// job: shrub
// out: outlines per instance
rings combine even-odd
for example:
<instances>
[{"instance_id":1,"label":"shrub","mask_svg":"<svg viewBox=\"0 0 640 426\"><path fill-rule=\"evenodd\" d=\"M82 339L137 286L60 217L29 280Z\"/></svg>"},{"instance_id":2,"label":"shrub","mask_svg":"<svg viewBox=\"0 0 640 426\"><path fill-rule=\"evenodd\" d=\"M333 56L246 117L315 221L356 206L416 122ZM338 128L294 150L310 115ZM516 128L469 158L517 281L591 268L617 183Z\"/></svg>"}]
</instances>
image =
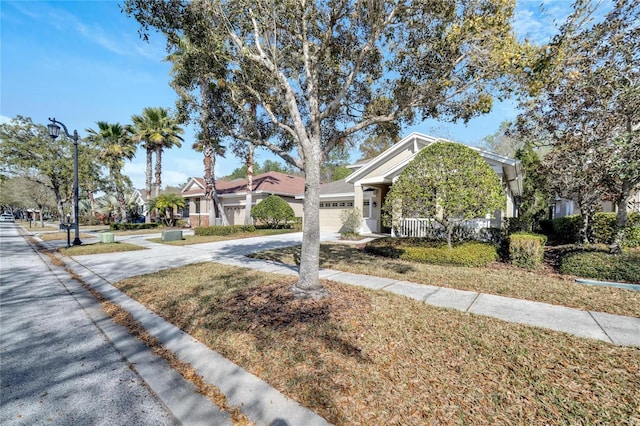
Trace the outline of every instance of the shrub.
<instances>
[{"instance_id":1,"label":"shrub","mask_svg":"<svg viewBox=\"0 0 640 426\"><path fill-rule=\"evenodd\" d=\"M552 236L554 241L561 244L568 243L575 243L580 242L580 231L582 224L582 219L580 215L571 215L555 219L552 222L553 231Z\"/></svg>"},{"instance_id":2,"label":"shrub","mask_svg":"<svg viewBox=\"0 0 640 426\"><path fill-rule=\"evenodd\" d=\"M117 230L132 230L153 229L158 228L158 223L111 223L110 226L110 230L116 231Z\"/></svg>"},{"instance_id":3,"label":"shrub","mask_svg":"<svg viewBox=\"0 0 640 426\"><path fill-rule=\"evenodd\" d=\"M374 240L366 244L365 251L371 254L392 258L399 258L410 261L443 265L462 266L485 266L498 259L496 245L478 242L467 242L455 245L449 250L447 243L431 241L420 238L392 238L388 237Z\"/></svg>"},{"instance_id":4,"label":"shrub","mask_svg":"<svg viewBox=\"0 0 640 426\"><path fill-rule=\"evenodd\" d=\"M262 201L255 205L251 210L251 216L264 223L271 228L280 228L287 224L287 222L295 219L295 214L292 208L285 200L278 196L274 195L270 195Z\"/></svg>"},{"instance_id":5,"label":"shrub","mask_svg":"<svg viewBox=\"0 0 640 426\"><path fill-rule=\"evenodd\" d=\"M562 259L561 269L562 273L573 275L585 278L590 278L603 280L626 281L634 283L640 283L640 253L632 253L616 255L603 252L576 252L567 255Z\"/></svg>"},{"instance_id":6,"label":"shrub","mask_svg":"<svg viewBox=\"0 0 640 426\"><path fill-rule=\"evenodd\" d=\"M196 227L194 230L194 234L197 236L225 236L232 235L237 233L250 232L255 232L256 228L252 225L235 225L233 226L206 226Z\"/></svg>"},{"instance_id":7,"label":"shrub","mask_svg":"<svg viewBox=\"0 0 640 426\"><path fill-rule=\"evenodd\" d=\"M353 208L351 209L346 209L341 211L340 217L342 224L340 231L343 237L355 236L359 235L359 230L362 224L362 214L359 208Z\"/></svg>"},{"instance_id":8,"label":"shrub","mask_svg":"<svg viewBox=\"0 0 640 426\"><path fill-rule=\"evenodd\" d=\"M616 233L616 213L601 212L595 214L591 229L594 243L598 243L609 244L613 243ZM623 247L636 247L640 246L640 213L634 212L627 215L627 225L624 230L623 239Z\"/></svg>"},{"instance_id":9,"label":"shrub","mask_svg":"<svg viewBox=\"0 0 640 426\"><path fill-rule=\"evenodd\" d=\"M543 235L528 233L516 233L509 236L509 262L514 265L522 268L533 269L537 269L543 264L544 256L544 246L548 237Z\"/></svg>"},{"instance_id":10,"label":"shrub","mask_svg":"<svg viewBox=\"0 0 640 426\"><path fill-rule=\"evenodd\" d=\"M401 259L423 263L458 266L477 267L485 266L498 259L496 248L494 245L477 242L468 242L453 246L451 250L446 243L440 243L436 246L431 247L423 246L412 246L404 248L404 252L400 257Z\"/></svg>"}]
</instances>

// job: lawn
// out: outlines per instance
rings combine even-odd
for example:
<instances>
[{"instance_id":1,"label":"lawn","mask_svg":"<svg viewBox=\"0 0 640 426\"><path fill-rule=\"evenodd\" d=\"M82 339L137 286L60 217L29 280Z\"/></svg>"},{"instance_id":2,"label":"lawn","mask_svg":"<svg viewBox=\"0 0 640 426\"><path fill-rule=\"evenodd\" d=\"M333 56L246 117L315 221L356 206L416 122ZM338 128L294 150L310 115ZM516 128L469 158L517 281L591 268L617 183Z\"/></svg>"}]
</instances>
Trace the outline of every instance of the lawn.
<instances>
[{"instance_id":1,"label":"lawn","mask_svg":"<svg viewBox=\"0 0 640 426\"><path fill-rule=\"evenodd\" d=\"M44 241L67 240L67 231L56 231L54 232L48 232L38 233L38 237ZM93 234L82 233L78 234L80 239L94 238L97 236ZM75 236L73 228L70 232L70 238L72 242Z\"/></svg>"},{"instance_id":2,"label":"lawn","mask_svg":"<svg viewBox=\"0 0 640 426\"><path fill-rule=\"evenodd\" d=\"M555 273L548 268L540 271L529 271L497 262L485 268L458 267L421 264L401 260L378 257L367 254L357 247L345 244L321 244L321 267L356 273L410 281L431 285L479 292L567 306L580 309L604 312L621 315L640 317L640 292L609 287L592 287L576 283L573 278ZM257 253L254 257L292 264L299 258L300 246Z\"/></svg>"},{"instance_id":3,"label":"lawn","mask_svg":"<svg viewBox=\"0 0 640 426\"><path fill-rule=\"evenodd\" d=\"M408 425L443 424L638 424L640 420L640 349L619 347L602 342L574 337L566 334L430 306L398 295L328 282L332 297L318 301L294 299L288 290L296 278L211 263L202 263L132 278L116 283L117 287L210 347L337 425L366 424L397 424ZM322 246L325 253L330 249L355 256L357 252ZM410 265L386 264L397 271L403 267L408 271ZM475 271L476 279L489 271ZM356 256L352 261L356 266L362 259ZM515 271L508 271L507 276L515 277Z\"/></svg>"},{"instance_id":4,"label":"lawn","mask_svg":"<svg viewBox=\"0 0 640 426\"><path fill-rule=\"evenodd\" d=\"M84 244L79 246L75 246L60 248L57 249L59 252L67 256L74 256L98 254L105 254L110 253L143 250L146 248L132 244L119 242L115 242L113 243L100 243Z\"/></svg>"},{"instance_id":5,"label":"lawn","mask_svg":"<svg viewBox=\"0 0 640 426\"><path fill-rule=\"evenodd\" d=\"M231 240L264 236L278 235L287 233L298 232L290 229L257 229L252 232L240 232L222 236L220 235L210 235L206 236L194 235L184 235L182 240L174 241L164 241L160 238L155 238L149 239L149 241L171 245L181 246Z\"/></svg>"}]
</instances>

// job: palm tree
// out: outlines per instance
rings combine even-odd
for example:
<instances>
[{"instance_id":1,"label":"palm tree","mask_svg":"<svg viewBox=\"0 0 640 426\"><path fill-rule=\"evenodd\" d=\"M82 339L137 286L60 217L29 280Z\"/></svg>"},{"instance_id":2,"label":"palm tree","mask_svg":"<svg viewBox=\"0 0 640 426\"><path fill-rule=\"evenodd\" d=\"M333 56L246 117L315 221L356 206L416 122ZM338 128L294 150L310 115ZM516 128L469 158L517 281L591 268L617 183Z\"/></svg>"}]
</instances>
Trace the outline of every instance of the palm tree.
<instances>
[{"instance_id":1,"label":"palm tree","mask_svg":"<svg viewBox=\"0 0 640 426\"><path fill-rule=\"evenodd\" d=\"M224 157L227 148L221 144L220 141L209 138L204 138L202 132L198 134L198 142L194 143L192 147L195 151L203 152L204 175L205 187L205 199L208 203L209 219L209 225L214 225L216 216L216 209L219 214L224 226L228 225L228 221L221 203L218 197L215 182L215 166L216 156Z\"/></svg>"},{"instance_id":2,"label":"palm tree","mask_svg":"<svg viewBox=\"0 0 640 426\"><path fill-rule=\"evenodd\" d=\"M161 158L163 149L175 146L180 147L180 143L183 139L179 135L183 134L183 129L179 127L177 121L171 117L167 109L159 107L148 107L143 109L142 115L135 115L131 116L133 124L129 129L134 140L142 144L142 146L146 151L146 200L151 200L153 169L153 153L156 153L156 186L155 195L159 195L161 184ZM147 217L148 222L150 218L148 212Z\"/></svg>"},{"instance_id":3,"label":"palm tree","mask_svg":"<svg viewBox=\"0 0 640 426\"><path fill-rule=\"evenodd\" d=\"M149 209L156 209L159 211L159 215L164 219L166 225L169 227L175 226L174 210L178 210L179 208L183 208L187 205L183 197L173 193L164 193L151 200L150 201Z\"/></svg>"},{"instance_id":4,"label":"palm tree","mask_svg":"<svg viewBox=\"0 0 640 426\"><path fill-rule=\"evenodd\" d=\"M172 64L171 72L172 80L170 84L180 97L179 109L186 117L191 111L199 115L197 120L200 127L197 142L193 144L193 149L203 153L205 189L205 199L208 203L209 215L209 224L213 225L218 212L222 221L222 225L228 225L228 221L216 191L214 171L215 171L215 156L224 156L226 149L220 142L220 130L212 127L211 115L215 113L216 97L213 90L216 84L216 77L211 72L211 64L209 55L216 55L208 46L203 46L193 43L188 37L182 37L177 40L172 53L165 58ZM191 92L197 89L199 93L199 97Z\"/></svg>"},{"instance_id":5,"label":"palm tree","mask_svg":"<svg viewBox=\"0 0 640 426\"><path fill-rule=\"evenodd\" d=\"M95 143L100 150L99 158L102 159L109 170L111 185L114 190L120 209L120 214L123 222L126 223L127 219L127 214L125 198L125 187L131 184L129 179L121 173L124 165L124 160L131 160L135 155L136 146L134 142L128 137L126 128L118 123L109 123L102 121L97 121L98 130L90 129L85 129L89 134L89 140Z\"/></svg>"}]
</instances>

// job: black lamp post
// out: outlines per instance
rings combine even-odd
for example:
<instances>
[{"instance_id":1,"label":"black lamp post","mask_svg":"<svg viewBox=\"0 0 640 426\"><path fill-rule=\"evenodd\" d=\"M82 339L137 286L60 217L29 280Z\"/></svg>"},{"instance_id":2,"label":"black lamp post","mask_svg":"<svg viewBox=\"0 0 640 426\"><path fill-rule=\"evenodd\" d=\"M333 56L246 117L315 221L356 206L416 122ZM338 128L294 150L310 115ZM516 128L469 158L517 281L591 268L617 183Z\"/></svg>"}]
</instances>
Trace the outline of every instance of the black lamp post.
<instances>
[{"instance_id":1,"label":"black lamp post","mask_svg":"<svg viewBox=\"0 0 640 426\"><path fill-rule=\"evenodd\" d=\"M78 171L78 135L77 130L74 130L73 135L69 134L67 128L63 123L58 121L54 118L49 118L50 124L47 125L50 137L54 140L60 135L60 129L59 123L61 125L67 137L71 138L74 142L74 190L73 188L74 196L74 229L75 235L73 243L74 246L83 244L82 243L79 237L79 194Z\"/></svg>"}]
</instances>

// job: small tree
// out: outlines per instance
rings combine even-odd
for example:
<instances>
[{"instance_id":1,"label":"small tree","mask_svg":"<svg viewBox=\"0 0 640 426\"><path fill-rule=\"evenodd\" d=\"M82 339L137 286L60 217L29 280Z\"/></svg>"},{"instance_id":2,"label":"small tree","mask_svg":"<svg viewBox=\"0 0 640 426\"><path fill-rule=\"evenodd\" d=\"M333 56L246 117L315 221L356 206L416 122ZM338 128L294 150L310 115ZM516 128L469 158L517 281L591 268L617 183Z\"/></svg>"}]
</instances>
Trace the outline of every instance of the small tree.
<instances>
[{"instance_id":1,"label":"small tree","mask_svg":"<svg viewBox=\"0 0 640 426\"><path fill-rule=\"evenodd\" d=\"M295 214L292 208L285 200L278 196L274 195L270 195L251 209L251 215L257 220L261 221L271 228L278 228L285 225L289 221L295 219Z\"/></svg>"},{"instance_id":2,"label":"small tree","mask_svg":"<svg viewBox=\"0 0 640 426\"><path fill-rule=\"evenodd\" d=\"M362 224L362 213L360 209L356 208L351 209L343 210L340 215L341 223L342 221L341 235L346 238L359 235L359 230Z\"/></svg>"},{"instance_id":3,"label":"small tree","mask_svg":"<svg viewBox=\"0 0 640 426\"><path fill-rule=\"evenodd\" d=\"M446 231L448 244L451 249L452 234L457 223L481 217L494 210L504 208L504 194L500 180L497 175L475 150L457 143L447 142L436 142L422 150L400 175L387 195L383 209L385 225L390 227L394 215L402 214L403 217L420 217L430 219L443 226Z\"/></svg>"},{"instance_id":4,"label":"small tree","mask_svg":"<svg viewBox=\"0 0 640 426\"><path fill-rule=\"evenodd\" d=\"M157 209L160 217L164 220L166 226L170 227L175 226L176 222L174 215L174 210L178 210L180 208L184 208L186 205L184 198L172 193L165 193L151 200L149 208L150 210Z\"/></svg>"}]
</instances>

